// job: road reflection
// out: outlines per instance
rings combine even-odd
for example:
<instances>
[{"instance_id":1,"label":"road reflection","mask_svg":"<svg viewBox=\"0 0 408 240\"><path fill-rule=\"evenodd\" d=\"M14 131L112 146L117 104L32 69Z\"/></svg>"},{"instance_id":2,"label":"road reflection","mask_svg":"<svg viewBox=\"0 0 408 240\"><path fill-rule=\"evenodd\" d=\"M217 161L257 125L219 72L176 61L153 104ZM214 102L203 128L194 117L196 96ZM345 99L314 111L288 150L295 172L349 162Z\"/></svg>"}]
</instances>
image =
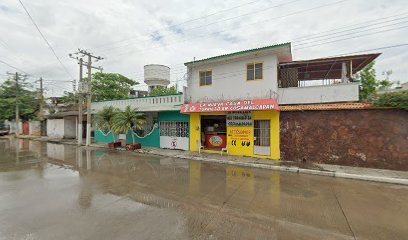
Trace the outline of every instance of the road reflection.
<instances>
[{"instance_id":1,"label":"road reflection","mask_svg":"<svg viewBox=\"0 0 408 240\"><path fill-rule=\"evenodd\" d=\"M0 189L14 191L31 192L33 187L49 198L44 201L43 212L54 205L60 206L61 215L80 211L63 225L75 223L87 212L91 222L98 222L113 218L125 225L134 224L128 231L150 227L150 233L158 239L164 238L154 234L168 232L165 239L308 239L314 238L335 239L352 239L354 234L350 229L350 222L359 223L352 227L360 229L359 233L363 238L372 239L391 234L400 237L406 235L404 220L408 212L407 208L400 199L407 199L407 188L396 189L385 185L315 176L282 173L272 171L183 160L175 158L161 157L96 148L92 149L61 144L9 139L0 139L0 178L8 180L0 184ZM87 234L94 234L101 225L93 225L87 230ZM34 195L27 195L27 201L39 203ZM5 206L11 202L0 195L0 202ZM19 215L27 213L26 209L15 208ZM17 202L22 201L22 206L27 206L22 197L10 201ZM381 213L375 219L370 213L374 213L381 208ZM120 227L110 225L106 227L117 232ZM142 221L138 221L141 212L147 211ZM10 181L23 182L9 186ZM41 217L31 211L30 217ZM377 232L370 230L372 225L376 226ZM394 204L384 205L384 199ZM102 238L106 238L111 235L105 233ZM392 223L392 228L383 226ZM346 212L352 220L345 217ZM356 213L346 210L353 209ZM70 229L60 229L64 232Z\"/></svg>"}]
</instances>

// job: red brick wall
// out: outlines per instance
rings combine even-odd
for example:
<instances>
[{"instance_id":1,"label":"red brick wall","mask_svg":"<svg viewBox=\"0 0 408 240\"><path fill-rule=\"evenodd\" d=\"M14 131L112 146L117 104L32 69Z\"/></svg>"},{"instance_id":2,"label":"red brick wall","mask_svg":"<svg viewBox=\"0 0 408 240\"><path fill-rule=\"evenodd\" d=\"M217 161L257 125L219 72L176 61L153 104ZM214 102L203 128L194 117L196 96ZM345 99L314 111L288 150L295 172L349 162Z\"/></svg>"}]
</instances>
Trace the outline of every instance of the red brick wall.
<instances>
[{"instance_id":1,"label":"red brick wall","mask_svg":"<svg viewBox=\"0 0 408 240\"><path fill-rule=\"evenodd\" d=\"M347 110L325 111L305 111L281 112L280 126L281 130L281 160L301 161L330 164L400 170L408 170L408 111L392 109L382 110L377 109L375 110Z\"/></svg>"}]
</instances>

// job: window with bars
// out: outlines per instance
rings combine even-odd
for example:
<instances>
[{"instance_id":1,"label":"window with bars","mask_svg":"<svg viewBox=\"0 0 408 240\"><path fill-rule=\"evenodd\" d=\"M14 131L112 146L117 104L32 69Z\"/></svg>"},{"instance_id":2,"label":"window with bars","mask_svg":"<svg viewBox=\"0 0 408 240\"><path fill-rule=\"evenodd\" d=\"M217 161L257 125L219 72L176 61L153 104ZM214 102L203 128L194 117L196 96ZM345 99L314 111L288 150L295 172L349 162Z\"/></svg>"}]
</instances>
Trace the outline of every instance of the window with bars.
<instances>
[{"instance_id":1,"label":"window with bars","mask_svg":"<svg viewBox=\"0 0 408 240\"><path fill-rule=\"evenodd\" d=\"M263 79L263 63L248 63L247 66L247 81L255 80L259 80Z\"/></svg>"},{"instance_id":2,"label":"window with bars","mask_svg":"<svg viewBox=\"0 0 408 240\"><path fill-rule=\"evenodd\" d=\"M188 122L167 121L166 121L162 121L161 123L160 121L160 136L179 137L189 137L189 129Z\"/></svg>"},{"instance_id":3,"label":"window with bars","mask_svg":"<svg viewBox=\"0 0 408 240\"><path fill-rule=\"evenodd\" d=\"M254 141L254 145L257 146L270 146L270 121L268 120L254 120L254 137L255 137Z\"/></svg>"},{"instance_id":4,"label":"window with bars","mask_svg":"<svg viewBox=\"0 0 408 240\"><path fill-rule=\"evenodd\" d=\"M210 70L206 70L208 71L200 71L199 74L200 82L200 86L202 86L211 85L212 83L212 71Z\"/></svg>"}]
</instances>

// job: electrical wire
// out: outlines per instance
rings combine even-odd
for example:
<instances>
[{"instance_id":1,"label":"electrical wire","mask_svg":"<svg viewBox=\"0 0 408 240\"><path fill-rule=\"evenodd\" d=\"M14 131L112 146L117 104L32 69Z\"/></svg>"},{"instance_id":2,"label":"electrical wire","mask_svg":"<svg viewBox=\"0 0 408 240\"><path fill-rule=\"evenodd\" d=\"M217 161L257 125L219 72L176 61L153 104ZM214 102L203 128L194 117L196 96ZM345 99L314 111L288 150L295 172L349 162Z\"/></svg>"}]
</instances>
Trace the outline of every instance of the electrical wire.
<instances>
[{"instance_id":1,"label":"electrical wire","mask_svg":"<svg viewBox=\"0 0 408 240\"><path fill-rule=\"evenodd\" d=\"M118 58L119 57L124 55L128 55L129 53L140 52L148 51L154 49L161 48L179 43L191 41L193 39L211 38L225 32L230 31L229 29L225 29L227 30L222 30L209 34L205 34L196 36L190 39L185 39L181 41L176 41L169 44L163 44L159 46L148 48L141 50L140 49L135 51L136 50L130 51L126 50L126 52L120 53L114 54L116 55L112 58L106 58L107 61ZM234 28L234 30L249 26L263 22L268 22L268 21L280 19L295 15L314 10L327 7L336 5L351 0L339 0L341 1L332 2L316 6L316 7L309 8L297 11L284 15L272 18L270 18L263 20L252 22L253 23L244 24ZM106 56L106 52L105 50L105 54Z\"/></svg>"},{"instance_id":2,"label":"electrical wire","mask_svg":"<svg viewBox=\"0 0 408 240\"><path fill-rule=\"evenodd\" d=\"M179 23L170 25L166 27L157 29L155 31L170 29L183 25L187 23L193 22L198 20L208 18L208 17L216 15L220 13L230 11L241 7L244 6L256 3L261 1L263 0L257 0L249 2L239 5L226 9L221 10L213 13L192 19L187 20ZM123 42L135 39L137 38L127 38L129 39L124 39L114 42L108 43L110 44L104 44L93 48L97 49L102 48L106 46L114 45L114 44Z\"/></svg>"},{"instance_id":3,"label":"electrical wire","mask_svg":"<svg viewBox=\"0 0 408 240\"><path fill-rule=\"evenodd\" d=\"M61 66L70 77L73 78L73 77L56 53L55 51L45 36L41 31L40 29L27 9L26 8L21 0L18 0L26 13L37 30L48 47L56 58L60 64Z\"/></svg>"},{"instance_id":4,"label":"electrical wire","mask_svg":"<svg viewBox=\"0 0 408 240\"><path fill-rule=\"evenodd\" d=\"M381 18L374 20L370 20L377 22L377 23L366 25L362 27L354 28L346 30L334 32L334 33L322 35L316 34L314 34L315 37L310 38L311 35L308 35L309 39L309 40L314 39L322 38L324 36L329 36L334 35L339 33L343 33L349 31L353 31L357 29L374 26L398 20L407 19L407 17L399 18L391 20L380 22L378 22L379 20L386 19L403 15L405 15L408 13L402 13L404 14L399 14L392 16ZM345 36L359 33L382 28L400 24L405 23L407 22L405 21L401 22L400 22L383 26L382 26L375 28L368 29L356 32L349 33L341 35L339 36ZM171 73L173 74L178 73L185 72L185 67L183 63L178 63L173 65L174 66L180 66L175 68L171 68ZM304 45L317 42L317 40L304 43L299 43L306 37L298 37L300 38L296 38L291 41L293 44L294 48L295 46ZM348 25L331 30L322 32L322 33L329 32L338 29L343 29L346 27L354 26L364 24L365 22L360 23L351 25ZM134 77L141 77L141 79L144 75L142 71L138 73L134 73L137 75ZM323 40L332 39L336 37L329 37L331 38L327 38L319 40L319 41ZM153 73L162 73L162 71L158 70L157 71L153 71ZM182 71L177 71L177 70L181 70ZM176 69L176 71L173 70Z\"/></svg>"},{"instance_id":5,"label":"electrical wire","mask_svg":"<svg viewBox=\"0 0 408 240\"><path fill-rule=\"evenodd\" d=\"M301 0L292 0L292 1L279 4L264 8L260 9L261 10L254 11L240 15L228 18L215 21L206 24L193 27L189 28L183 29L183 31L195 30L201 28L206 27L219 23L223 22L224 23L227 21L233 20L239 18L240 18L258 13L270 10L276 8L291 4L296 2L303 1ZM103 52L120 47L123 47L131 45L132 44L126 44L128 45L117 46L119 47L114 47L103 50L101 51ZM160 35L164 37L169 35L173 35L175 33L171 33L162 35ZM151 40L145 40L142 42L147 42Z\"/></svg>"}]
</instances>

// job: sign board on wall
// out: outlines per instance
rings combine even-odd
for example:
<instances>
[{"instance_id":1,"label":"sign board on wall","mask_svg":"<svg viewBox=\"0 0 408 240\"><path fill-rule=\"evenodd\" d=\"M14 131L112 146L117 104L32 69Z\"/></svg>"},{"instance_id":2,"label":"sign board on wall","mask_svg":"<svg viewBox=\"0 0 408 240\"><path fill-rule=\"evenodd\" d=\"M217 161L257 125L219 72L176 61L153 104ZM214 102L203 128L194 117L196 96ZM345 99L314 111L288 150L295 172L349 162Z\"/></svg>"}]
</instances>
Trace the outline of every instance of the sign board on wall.
<instances>
[{"instance_id":1,"label":"sign board on wall","mask_svg":"<svg viewBox=\"0 0 408 240\"><path fill-rule=\"evenodd\" d=\"M279 111L278 105L275 99L263 99L261 100L241 100L235 101L215 102L201 103L183 104L181 111L181 113L191 113L212 112L228 112L251 111L260 111L275 110Z\"/></svg>"},{"instance_id":2,"label":"sign board on wall","mask_svg":"<svg viewBox=\"0 0 408 240\"><path fill-rule=\"evenodd\" d=\"M228 112L226 118L226 123L228 127L235 127L233 126L239 127L252 126L252 112Z\"/></svg>"},{"instance_id":3,"label":"sign board on wall","mask_svg":"<svg viewBox=\"0 0 408 240\"><path fill-rule=\"evenodd\" d=\"M249 156L253 155L253 128L249 126L250 127L228 127L227 131L228 147L230 154L235 155Z\"/></svg>"}]
</instances>

